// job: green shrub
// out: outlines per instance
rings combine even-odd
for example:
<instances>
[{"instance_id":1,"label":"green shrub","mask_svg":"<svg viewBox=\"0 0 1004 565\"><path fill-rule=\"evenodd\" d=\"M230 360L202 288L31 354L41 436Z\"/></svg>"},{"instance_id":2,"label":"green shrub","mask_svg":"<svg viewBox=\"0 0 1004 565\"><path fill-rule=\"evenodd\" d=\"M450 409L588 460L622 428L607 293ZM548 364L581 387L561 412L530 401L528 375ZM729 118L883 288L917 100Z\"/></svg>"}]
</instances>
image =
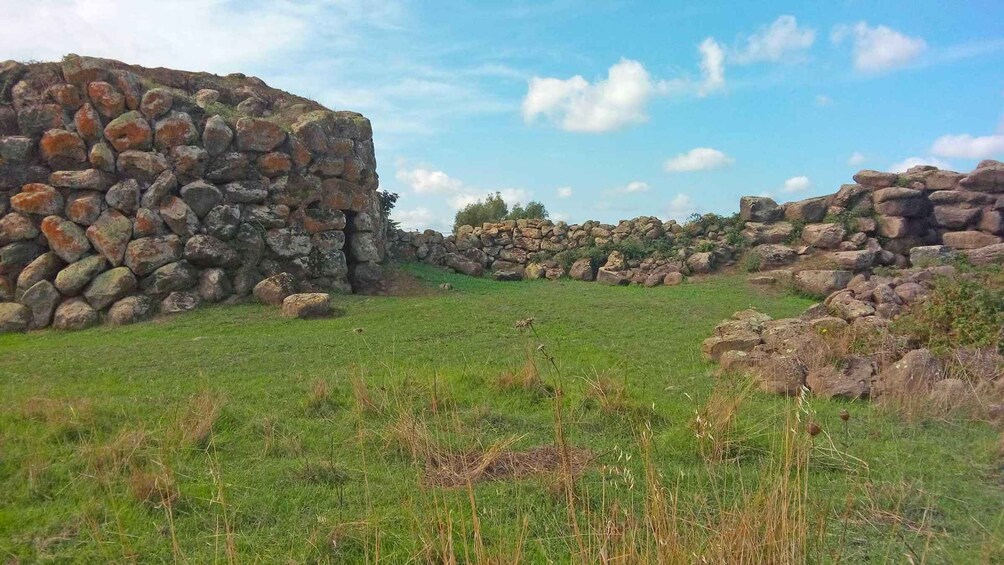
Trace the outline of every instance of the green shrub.
<instances>
[{"instance_id":1,"label":"green shrub","mask_svg":"<svg viewBox=\"0 0 1004 565\"><path fill-rule=\"evenodd\" d=\"M743 270L748 273L759 272L762 266L762 258L758 255L754 253L746 253L743 258L742 265Z\"/></svg>"},{"instance_id":2,"label":"green shrub","mask_svg":"<svg viewBox=\"0 0 1004 565\"><path fill-rule=\"evenodd\" d=\"M905 334L933 350L943 352L956 347L991 347L1001 351L1004 346L1004 276L1004 270L999 267L975 271L965 277L944 278L938 281L928 300L894 322L893 328L896 332Z\"/></svg>"}]
</instances>

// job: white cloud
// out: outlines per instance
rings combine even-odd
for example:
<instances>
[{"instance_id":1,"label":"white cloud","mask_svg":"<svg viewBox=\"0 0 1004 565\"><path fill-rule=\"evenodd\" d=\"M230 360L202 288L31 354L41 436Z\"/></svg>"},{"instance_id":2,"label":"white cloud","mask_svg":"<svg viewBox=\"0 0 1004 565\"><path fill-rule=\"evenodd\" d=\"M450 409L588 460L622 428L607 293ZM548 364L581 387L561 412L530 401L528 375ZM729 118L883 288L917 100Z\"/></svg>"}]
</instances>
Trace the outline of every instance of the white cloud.
<instances>
[{"instance_id":1,"label":"white cloud","mask_svg":"<svg viewBox=\"0 0 1004 565\"><path fill-rule=\"evenodd\" d=\"M946 169L950 170L953 167L946 161L933 157L909 157L901 161L891 164L888 169L892 172L904 172L910 168L921 165L928 165L937 167L940 169Z\"/></svg>"},{"instance_id":2,"label":"white cloud","mask_svg":"<svg viewBox=\"0 0 1004 565\"><path fill-rule=\"evenodd\" d=\"M434 217L431 211L427 208L423 207L419 207L411 210L400 210L396 209L392 211L391 218L399 223L402 229L407 230L422 230L430 228Z\"/></svg>"},{"instance_id":3,"label":"white cloud","mask_svg":"<svg viewBox=\"0 0 1004 565\"><path fill-rule=\"evenodd\" d=\"M747 39L745 48L734 54L733 58L737 63L744 64L762 61L778 62L784 60L797 60L803 57L802 52L811 47L815 41L816 33L814 29L799 27L795 17L788 15L782 15L768 26L764 26Z\"/></svg>"},{"instance_id":4,"label":"white cloud","mask_svg":"<svg viewBox=\"0 0 1004 565\"><path fill-rule=\"evenodd\" d=\"M928 44L921 38L907 36L884 25L871 27L866 22L862 21L852 25L840 25L835 27L831 36L832 41L838 44L848 37L852 37L855 68L859 71L869 73L881 72L908 64L926 50Z\"/></svg>"},{"instance_id":5,"label":"white cloud","mask_svg":"<svg viewBox=\"0 0 1004 565\"><path fill-rule=\"evenodd\" d=\"M452 178L442 171L433 171L422 168L417 168L409 170L402 169L397 171L396 176L397 180L408 185L416 194L449 194L457 192L462 189L463 185L461 181Z\"/></svg>"},{"instance_id":6,"label":"white cloud","mask_svg":"<svg viewBox=\"0 0 1004 565\"><path fill-rule=\"evenodd\" d=\"M650 187L647 183L640 181L632 181L625 185L614 190L615 193L624 194L628 194L639 193L648 191Z\"/></svg>"},{"instance_id":7,"label":"white cloud","mask_svg":"<svg viewBox=\"0 0 1004 565\"><path fill-rule=\"evenodd\" d=\"M700 65L703 75L703 81L698 90L698 96L705 96L711 93L724 89L725 85L725 68L724 64L725 52L721 45L712 38L708 37L699 46L699 51L701 55L701 61Z\"/></svg>"},{"instance_id":8,"label":"white cloud","mask_svg":"<svg viewBox=\"0 0 1004 565\"><path fill-rule=\"evenodd\" d=\"M656 94L665 89L665 85L653 81L641 63L623 58L617 63L609 68L607 78L590 83L580 75L567 79L532 77L528 91L522 105L522 115L529 124L542 115L565 131L586 132L604 132L616 130L631 124L647 121L646 108L649 100Z\"/></svg>"},{"instance_id":9,"label":"white cloud","mask_svg":"<svg viewBox=\"0 0 1004 565\"><path fill-rule=\"evenodd\" d=\"M862 153L858 151L854 151L850 156L847 162L848 166L858 166L863 164L866 160L866 156Z\"/></svg>"},{"instance_id":10,"label":"white cloud","mask_svg":"<svg viewBox=\"0 0 1004 565\"><path fill-rule=\"evenodd\" d=\"M573 191L572 187L565 186L567 187L561 187L557 189L557 194L559 198L568 198L573 195Z\"/></svg>"},{"instance_id":11,"label":"white cloud","mask_svg":"<svg viewBox=\"0 0 1004 565\"><path fill-rule=\"evenodd\" d=\"M689 195L682 193L678 193L669 204L667 208L667 214L669 218L679 221L685 220L689 216L697 211L697 207Z\"/></svg>"},{"instance_id":12,"label":"white cloud","mask_svg":"<svg viewBox=\"0 0 1004 565\"><path fill-rule=\"evenodd\" d=\"M973 137L967 134L961 135L946 135L938 138L932 145L931 153L941 157L975 159L985 159L1004 156L1004 134Z\"/></svg>"},{"instance_id":13,"label":"white cloud","mask_svg":"<svg viewBox=\"0 0 1004 565\"><path fill-rule=\"evenodd\" d=\"M716 149L703 147L699 147L693 149L686 153L678 155L666 161L664 167L667 172L686 172L717 169L727 166L733 163L734 159L722 152Z\"/></svg>"},{"instance_id":14,"label":"white cloud","mask_svg":"<svg viewBox=\"0 0 1004 565\"><path fill-rule=\"evenodd\" d=\"M822 107L826 107L832 105L832 100L829 96L820 94L816 96L815 101L816 105Z\"/></svg>"},{"instance_id":15,"label":"white cloud","mask_svg":"<svg viewBox=\"0 0 1004 565\"><path fill-rule=\"evenodd\" d=\"M789 193L806 191L813 185L807 176L797 176L785 180L782 191Z\"/></svg>"}]
</instances>

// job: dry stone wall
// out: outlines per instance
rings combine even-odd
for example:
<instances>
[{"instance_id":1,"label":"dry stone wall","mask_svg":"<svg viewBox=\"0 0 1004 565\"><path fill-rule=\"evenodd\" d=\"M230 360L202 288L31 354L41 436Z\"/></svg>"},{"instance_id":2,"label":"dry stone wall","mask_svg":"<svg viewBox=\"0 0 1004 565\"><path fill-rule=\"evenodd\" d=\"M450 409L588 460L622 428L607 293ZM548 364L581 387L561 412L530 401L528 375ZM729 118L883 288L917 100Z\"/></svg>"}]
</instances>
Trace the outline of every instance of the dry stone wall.
<instances>
[{"instance_id":1,"label":"dry stone wall","mask_svg":"<svg viewBox=\"0 0 1004 565\"><path fill-rule=\"evenodd\" d=\"M225 76L131 66L120 62L72 55L57 63L0 63L0 332L49 327L68 329L87 327L104 318L124 324L156 312L171 313L250 295L254 286L267 277L288 272L301 290L366 291L378 283L385 244L371 123L354 112L332 112L311 101L270 88L258 79L237 74Z\"/></svg>"},{"instance_id":2,"label":"dry stone wall","mask_svg":"<svg viewBox=\"0 0 1004 565\"><path fill-rule=\"evenodd\" d=\"M421 233L398 231L390 236L391 253L400 259L424 261L478 277L490 270L500 279L569 277L615 284L676 284L685 275L708 273L741 261L748 270L768 272L756 279L768 284L786 276L807 292L824 296L847 285L854 273L867 271L878 265L899 267L943 261L962 255L977 264L1004 263L1004 163L987 159L968 175L921 165L899 174L865 170L854 175L854 183L843 185L836 193L780 205L770 198L751 196L741 197L739 214L733 218L706 218L683 225L644 216L612 225L591 221L573 225L545 220L521 220L462 227L449 236L430 230ZM811 259L827 267L796 274L791 271ZM598 260L594 252L612 250ZM618 248L636 251L627 257Z\"/></svg>"}]
</instances>

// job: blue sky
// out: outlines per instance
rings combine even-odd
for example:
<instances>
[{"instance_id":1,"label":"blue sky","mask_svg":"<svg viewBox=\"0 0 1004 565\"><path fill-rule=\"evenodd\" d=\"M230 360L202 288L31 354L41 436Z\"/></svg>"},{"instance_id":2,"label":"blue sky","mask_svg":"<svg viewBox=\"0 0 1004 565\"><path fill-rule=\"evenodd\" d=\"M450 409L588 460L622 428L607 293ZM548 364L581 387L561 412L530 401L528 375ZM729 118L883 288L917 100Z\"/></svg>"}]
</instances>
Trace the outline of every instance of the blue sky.
<instances>
[{"instance_id":1,"label":"blue sky","mask_svg":"<svg viewBox=\"0 0 1004 565\"><path fill-rule=\"evenodd\" d=\"M0 0L0 59L55 59L68 52L110 57L140 64L257 75L272 85L314 98L332 108L362 111L373 121L382 188L401 194L396 215L406 226L446 228L458 206L499 189L511 200L540 199L558 219L612 221L644 214L681 219L694 212L734 213L742 194L769 194L781 202L833 192L860 168L891 169L922 161L965 172L982 158L1004 158L1004 5L1000 2L699 2L481 2L368 0L313 0L305 2L111 2L104 0Z\"/></svg>"}]
</instances>

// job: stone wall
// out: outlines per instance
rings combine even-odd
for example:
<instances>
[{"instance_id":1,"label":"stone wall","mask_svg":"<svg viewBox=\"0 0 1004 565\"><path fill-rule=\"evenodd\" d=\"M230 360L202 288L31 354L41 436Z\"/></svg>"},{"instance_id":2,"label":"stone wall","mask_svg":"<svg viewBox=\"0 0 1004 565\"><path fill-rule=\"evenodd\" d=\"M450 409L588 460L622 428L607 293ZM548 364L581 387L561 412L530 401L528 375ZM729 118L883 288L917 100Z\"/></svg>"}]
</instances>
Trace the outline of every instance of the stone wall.
<instances>
[{"instance_id":1,"label":"stone wall","mask_svg":"<svg viewBox=\"0 0 1004 565\"><path fill-rule=\"evenodd\" d=\"M138 67L114 61L70 55L60 63L0 63L0 330L87 327L104 316L122 324L158 311L168 313L249 295L259 281L282 272L291 274L302 290L364 291L378 283L385 242L370 121L357 113L328 111L315 102L272 89L258 79L238 74L225 76Z\"/></svg>"},{"instance_id":2,"label":"stone wall","mask_svg":"<svg viewBox=\"0 0 1004 565\"><path fill-rule=\"evenodd\" d=\"M864 170L853 176L856 183L843 185L836 193L779 205L769 197L741 197L739 214L732 218L708 218L685 224L645 216L610 225L592 221L573 225L545 220L519 220L458 228L456 234L446 235L430 230L421 233L398 231L391 235L391 252L395 257L446 266L477 277L488 269L501 278L558 278L562 276L618 284L674 284L683 275L702 274L743 261L748 270L774 271L801 264L811 259L830 268L825 275L846 281L855 272L866 271L877 265L905 267L914 262L936 261L963 253L976 263L1004 263L1004 163L986 160L968 175L925 166L915 167L901 174ZM609 249L610 254L597 261L594 252ZM568 257L581 257L592 255L570 263ZM638 256L638 251L649 250L648 256ZM636 251L625 258L624 249Z\"/></svg>"}]
</instances>

